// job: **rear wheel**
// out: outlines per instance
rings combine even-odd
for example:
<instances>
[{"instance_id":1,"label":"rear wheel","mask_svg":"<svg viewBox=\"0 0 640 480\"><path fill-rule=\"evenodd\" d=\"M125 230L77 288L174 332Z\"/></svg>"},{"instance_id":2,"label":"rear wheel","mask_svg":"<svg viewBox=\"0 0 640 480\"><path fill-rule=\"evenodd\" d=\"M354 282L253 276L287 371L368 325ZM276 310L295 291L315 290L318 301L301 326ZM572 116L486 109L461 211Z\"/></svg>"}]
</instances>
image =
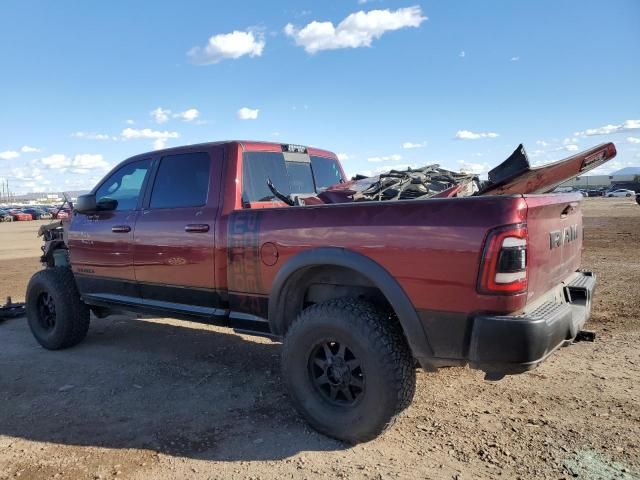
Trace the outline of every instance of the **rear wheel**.
<instances>
[{"instance_id":1,"label":"rear wheel","mask_svg":"<svg viewBox=\"0 0 640 480\"><path fill-rule=\"evenodd\" d=\"M45 348L52 350L63 349L76 345L85 338L88 330L90 318L89 308L81 301L72 272L67 268L57 267L55 268L47 268L34 274L29 283L26 296L26 309L29 326L36 340Z\"/></svg>"},{"instance_id":2,"label":"rear wheel","mask_svg":"<svg viewBox=\"0 0 640 480\"><path fill-rule=\"evenodd\" d=\"M371 304L357 299L341 298L313 305L302 312L286 334L282 356L283 378L296 409L319 432L350 443L357 443L373 439L394 423L397 416L411 403L415 389L415 366L409 347L397 321L380 312Z\"/></svg>"}]
</instances>

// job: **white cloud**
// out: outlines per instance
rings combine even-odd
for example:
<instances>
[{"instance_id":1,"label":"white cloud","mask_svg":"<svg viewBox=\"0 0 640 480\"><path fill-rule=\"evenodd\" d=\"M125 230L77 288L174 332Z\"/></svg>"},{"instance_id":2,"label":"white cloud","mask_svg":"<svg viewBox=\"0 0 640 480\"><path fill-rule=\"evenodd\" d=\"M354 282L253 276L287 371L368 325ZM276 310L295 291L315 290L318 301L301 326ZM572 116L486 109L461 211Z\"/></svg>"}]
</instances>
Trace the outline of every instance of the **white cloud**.
<instances>
[{"instance_id":1,"label":"white cloud","mask_svg":"<svg viewBox=\"0 0 640 480\"><path fill-rule=\"evenodd\" d=\"M182 112L177 113L172 116L175 118L179 118L186 122L190 122L195 120L199 117L199 113L200 114L198 110L194 108L190 108Z\"/></svg>"},{"instance_id":2,"label":"white cloud","mask_svg":"<svg viewBox=\"0 0 640 480\"><path fill-rule=\"evenodd\" d=\"M255 120L258 118L259 110L257 109L253 109L245 107L241 107L237 112L237 115L238 119L243 120Z\"/></svg>"},{"instance_id":3,"label":"white cloud","mask_svg":"<svg viewBox=\"0 0 640 480\"><path fill-rule=\"evenodd\" d=\"M461 51L458 56L461 58L465 58L466 54L465 51Z\"/></svg>"},{"instance_id":4,"label":"white cloud","mask_svg":"<svg viewBox=\"0 0 640 480\"><path fill-rule=\"evenodd\" d=\"M71 166L72 160L63 154L54 154L49 156L41 158L40 163L45 167L49 169L65 169Z\"/></svg>"},{"instance_id":5,"label":"white cloud","mask_svg":"<svg viewBox=\"0 0 640 480\"><path fill-rule=\"evenodd\" d=\"M166 123L169 119L169 115L171 114L171 110L159 107L154 110L150 112L150 114L154 119L155 123L161 124Z\"/></svg>"},{"instance_id":6,"label":"white cloud","mask_svg":"<svg viewBox=\"0 0 640 480\"><path fill-rule=\"evenodd\" d=\"M386 161L398 161L402 160L402 156L397 154L391 154L393 155L371 157L367 158L367 161L376 163ZM393 168L397 168L399 167L395 167Z\"/></svg>"},{"instance_id":7,"label":"white cloud","mask_svg":"<svg viewBox=\"0 0 640 480\"><path fill-rule=\"evenodd\" d=\"M0 159L5 160L9 160L14 159L20 156L20 154L16 151L9 150L9 151L0 152Z\"/></svg>"},{"instance_id":8,"label":"white cloud","mask_svg":"<svg viewBox=\"0 0 640 480\"><path fill-rule=\"evenodd\" d=\"M35 167L28 170L25 168L18 167L20 168L13 168L11 171L11 176L17 180L26 181L42 181L44 178L39 168Z\"/></svg>"},{"instance_id":9,"label":"white cloud","mask_svg":"<svg viewBox=\"0 0 640 480\"><path fill-rule=\"evenodd\" d=\"M607 125L597 128L589 129L582 131L574 133L575 136L586 136L605 135L630 131L640 130L640 120L627 120L621 124L614 125L612 124Z\"/></svg>"},{"instance_id":10,"label":"white cloud","mask_svg":"<svg viewBox=\"0 0 640 480\"><path fill-rule=\"evenodd\" d=\"M158 131L147 128L141 129L125 128L127 129L122 130L121 135L124 140L135 139L150 139L154 140L153 147L156 150L164 148L168 139L179 138L179 133L174 131Z\"/></svg>"},{"instance_id":11,"label":"white cloud","mask_svg":"<svg viewBox=\"0 0 640 480\"><path fill-rule=\"evenodd\" d=\"M474 174L479 175L487 172L490 170L490 166L486 163L481 163L483 164L478 163L468 162L460 162L460 172Z\"/></svg>"},{"instance_id":12,"label":"white cloud","mask_svg":"<svg viewBox=\"0 0 640 480\"><path fill-rule=\"evenodd\" d=\"M550 144L545 141L541 140L537 140L536 143L536 144L540 146L545 147L549 145Z\"/></svg>"},{"instance_id":13,"label":"white cloud","mask_svg":"<svg viewBox=\"0 0 640 480\"><path fill-rule=\"evenodd\" d=\"M340 161L345 161L350 159L351 157L349 154L345 153L336 153L337 156Z\"/></svg>"},{"instance_id":14,"label":"white cloud","mask_svg":"<svg viewBox=\"0 0 640 480\"><path fill-rule=\"evenodd\" d=\"M253 31L233 31L232 33L215 35L210 37L207 43L204 47L195 47L190 50L188 54L194 64L201 65L206 65L215 64L226 59L237 59L243 56L247 55L251 57L261 56L265 46L265 42L262 34L251 32Z\"/></svg>"},{"instance_id":15,"label":"white cloud","mask_svg":"<svg viewBox=\"0 0 640 480\"><path fill-rule=\"evenodd\" d=\"M491 132L474 132L466 130L460 130L455 133L455 138L461 140L474 140L482 138L495 138L499 136L497 133Z\"/></svg>"},{"instance_id":16,"label":"white cloud","mask_svg":"<svg viewBox=\"0 0 640 480\"><path fill-rule=\"evenodd\" d=\"M402 148L405 149L413 149L422 148L426 146L427 142L423 141L424 142L417 143L409 142L405 142L402 144Z\"/></svg>"},{"instance_id":17,"label":"white cloud","mask_svg":"<svg viewBox=\"0 0 640 480\"><path fill-rule=\"evenodd\" d=\"M125 123L129 125L131 125L135 124L135 121L131 119L127 119Z\"/></svg>"},{"instance_id":18,"label":"white cloud","mask_svg":"<svg viewBox=\"0 0 640 480\"><path fill-rule=\"evenodd\" d=\"M75 138L81 138L91 140L99 140L103 141L112 139L112 137L106 134L97 133L93 132L87 132L80 131L74 132L71 136Z\"/></svg>"},{"instance_id":19,"label":"white cloud","mask_svg":"<svg viewBox=\"0 0 640 480\"><path fill-rule=\"evenodd\" d=\"M24 145L21 149L20 148L21 152L26 153L39 152L42 150L40 149L35 147L27 146L29 145Z\"/></svg>"},{"instance_id":20,"label":"white cloud","mask_svg":"<svg viewBox=\"0 0 640 480\"><path fill-rule=\"evenodd\" d=\"M568 144L563 147L565 150L570 152L574 152L579 150L579 146L574 144Z\"/></svg>"},{"instance_id":21,"label":"white cloud","mask_svg":"<svg viewBox=\"0 0 640 480\"><path fill-rule=\"evenodd\" d=\"M568 137L563 140L563 145L575 144L579 142L579 139L575 137Z\"/></svg>"},{"instance_id":22,"label":"white cloud","mask_svg":"<svg viewBox=\"0 0 640 480\"><path fill-rule=\"evenodd\" d=\"M100 154L80 154L76 155L72 158L62 154L54 154L43 158L36 161L36 164L51 170L58 170L62 172L69 170L73 173L84 174L96 169L107 170L110 166ZM14 169L12 174L17 178L36 181L42 184L44 180L39 170L36 166L29 174L23 169Z\"/></svg>"},{"instance_id":23,"label":"white cloud","mask_svg":"<svg viewBox=\"0 0 640 480\"><path fill-rule=\"evenodd\" d=\"M139 139L143 138L148 139L161 139L178 138L180 133L173 131L158 131L147 128L141 129L125 128L121 133L122 138L127 140L130 139Z\"/></svg>"},{"instance_id":24,"label":"white cloud","mask_svg":"<svg viewBox=\"0 0 640 480\"><path fill-rule=\"evenodd\" d=\"M636 137L627 137L627 139L626 139L628 143L636 144L640 144L640 138Z\"/></svg>"},{"instance_id":25,"label":"white cloud","mask_svg":"<svg viewBox=\"0 0 640 480\"><path fill-rule=\"evenodd\" d=\"M520 60L520 57L518 56L515 56L511 57L510 61L512 62L516 62Z\"/></svg>"},{"instance_id":26,"label":"white cloud","mask_svg":"<svg viewBox=\"0 0 640 480\"><path fill-rule=\"evenodd\" d=\"M615 160L610 161L599 167L589 172L589 175L607 175L612 173L620 169L630 166L636 166L635 162L631 161L627 161L615 159Z\"/></svg>"},{"instance_id":27,"label":"white cloud","mask_svg":"<svg viewBox=\"0 0 640 480\"><path fill-rule=\"evenodd\" d=\"M386 32L410 27L414 28L419 27L421 23L427 19L419 6L413 6L392 11L388 9L382 10L372 10L368 12L360 11L350 14L336 26L330 21L321 22L314 21L299 29L295 27L290 23L284 27L284 33L294 39L296 45L303 47L307 53L312 54L324 50L347 48L369 47L375 39L379 38Z\"/></svg>"},{"instance_id":28,"label":"white cloud","mask_svg":"<svg viewBox=\"0 0 640 480\"><path fill-rule=\"evenodd\" d=\"M102 155L98 154L80 154L75 156L71 164L72 170L75 173L88 173L90 170L99 169L107 170L109 168L109 164L105 161Z\"/></svg>"}]
</instances>

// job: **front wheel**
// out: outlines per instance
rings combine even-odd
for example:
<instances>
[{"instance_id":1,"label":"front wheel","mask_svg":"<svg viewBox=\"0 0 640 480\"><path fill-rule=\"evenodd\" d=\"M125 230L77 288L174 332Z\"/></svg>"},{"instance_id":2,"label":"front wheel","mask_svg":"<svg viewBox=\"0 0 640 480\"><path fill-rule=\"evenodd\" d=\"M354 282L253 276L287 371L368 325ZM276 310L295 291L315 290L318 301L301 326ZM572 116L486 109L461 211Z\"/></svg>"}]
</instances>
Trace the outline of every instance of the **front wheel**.
<instances>
[{"instance_id":1,"label":"front wheel","mask_svg":"<svg viewBox=\"0 0 640 480\"><path fill-rule=\"evenodd\" d=\"M319 432L346 442L357 443L373 439L394 423L397 416L411 403L415 390L416 372L411 352L397 320L380 312L370 303L350 298L341 298L313 305L302 312L285 335L282 357L283 379L296 409Z\"/></svg>"},{"instance_id":2,"label":"front wheel","mask_svg":"<svg viewBox=\"0 0 640 480\"><path fill-rule=\"evenodd\" d=\"M90 319L89 308L81 301L72 272L68 268L57 267L43 269L34 274L27 287L26 300L26 308L28 323L35 338L45 349L54 350L68 348L77 344L85 338L88 330Z\"/></svg>"}]
</instances>

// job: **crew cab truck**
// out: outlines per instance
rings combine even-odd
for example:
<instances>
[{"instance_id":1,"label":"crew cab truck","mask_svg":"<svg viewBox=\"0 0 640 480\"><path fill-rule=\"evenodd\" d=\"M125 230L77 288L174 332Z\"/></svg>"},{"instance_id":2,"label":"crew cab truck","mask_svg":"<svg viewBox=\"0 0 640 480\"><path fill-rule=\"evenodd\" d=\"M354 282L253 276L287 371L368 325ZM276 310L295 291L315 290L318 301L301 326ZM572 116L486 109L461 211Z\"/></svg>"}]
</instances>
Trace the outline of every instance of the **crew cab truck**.
<instances>
[{"instance_id":1,"label":"crew cab truck","mask_svg":"<svg viewBox=\"0 0 640 480\"><path fill-rule=\"evenodd\" d=\"M583 235L579 193L532 195L512 194L402 201L288 205L281 197L305 197L347 180L335 154L315 148L246 141L229 141L172 148L134 156L117 165L89 194L79 197L70 220L48 232L42 260L46 267L33 276L26 291L28 322L39 344L52 350L70 347L82 341L88 331L91 311L99 317L121 310L227 326L246 334L264 335L282 343L282 377L294 406L311 425L324 434L353 443L370 440L385 430L413 399L416 365L431 371L444 366L465 365L485 371L490 380L532 369L559 347L571 343L589 317L596 276L579 270Z\"/></svg>"}]
</instances>

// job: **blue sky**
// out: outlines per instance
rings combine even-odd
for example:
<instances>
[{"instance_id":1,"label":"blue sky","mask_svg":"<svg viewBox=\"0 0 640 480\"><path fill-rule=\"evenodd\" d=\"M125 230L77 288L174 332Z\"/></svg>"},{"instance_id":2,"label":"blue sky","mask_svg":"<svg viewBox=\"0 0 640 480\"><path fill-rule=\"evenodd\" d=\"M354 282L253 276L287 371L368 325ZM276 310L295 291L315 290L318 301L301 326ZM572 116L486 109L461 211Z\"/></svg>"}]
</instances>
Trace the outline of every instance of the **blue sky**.
<instances>
[{"instance_id":1,"label":"blue sky","mask_svg":"<svg viewBox=\"0 0 640 480\"><path fill-rule=\"evenodd\" d=\"M111 1L107 2L3 0L0 6L0 177L8 178L15 192L91 188L109 167L132 155L160 147L224 139L253 139L314 145L340 153L347 173L372 172L382 168L439 163L447 168L485 171L505 159L521 141L536 164L548 162L607 140L617 143L619 157L599 171L605 172L640 163L640 2L635 0L597 1L421 1L405 0L281 1Z\"/></svg>"}]
</instances>

